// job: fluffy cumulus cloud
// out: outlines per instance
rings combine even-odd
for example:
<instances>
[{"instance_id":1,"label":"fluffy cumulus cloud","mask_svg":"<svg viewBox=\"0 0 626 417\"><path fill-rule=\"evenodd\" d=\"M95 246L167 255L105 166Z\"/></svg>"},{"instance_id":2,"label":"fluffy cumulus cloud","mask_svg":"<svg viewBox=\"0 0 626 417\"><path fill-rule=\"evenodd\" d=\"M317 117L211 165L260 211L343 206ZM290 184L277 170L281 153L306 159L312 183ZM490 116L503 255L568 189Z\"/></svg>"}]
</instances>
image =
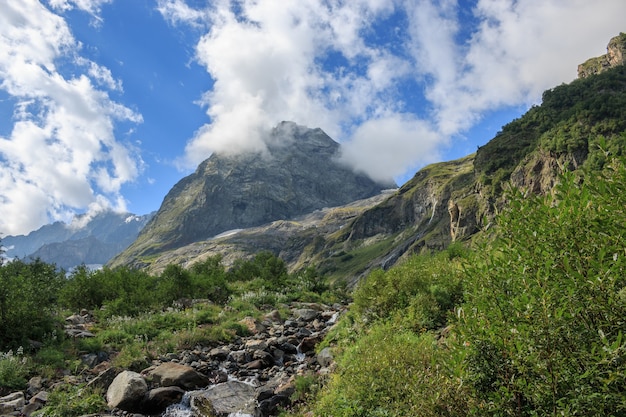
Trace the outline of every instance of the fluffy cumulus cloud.
<instances>
[{"instance_id":1,"label":"fluffy cumulus cloud","mask_svg":"<svg viewBox=\"0 0 626 417\"><path fill-rule=\"evenodd\" d=\"M294 0L279 2L268 0L217 0L199 7L183 0L159 0L159 10L171 24L189 24L207 29L196 45L197 57L215 83L202 100L209 118L188 143L184 159L192 167L214 151L227 152L263 148L263 133L281 120L292 120L302 124L321 127L334 138L343 141L346 161L378 178L395 176L436 159L442 149L454 143L450 141L479 121L484 113L508 106L528 105L537 102L543 90L575 78L577 64L592 56L601 54L609 38L623 30L626 2L619 0L592 2L585 0L361 0L341 1ZM406 87L413 90L413 96L407 95Z\"/></svg>"},{"instance_id":2,"label":"fluffy cumulus cloud","mask_svg":"<svg viewBox=\"0 0 626 417\"><path fill-rule=\"evenodd\" d=\"M124 106L110 99L107 89L122 90L121 84L115 80L108 69L80 57L80 47L63 18L54 11L75 7L96 15L103 1L50 1L50 8L35 0L0 0L0 89L13 105L14 110L8 135L0 136L0 230L1 234L18 234L27 232L52 220L67 220L75 210L124 209L124 200L120 194L121 184L135 179L142 164L133 149L117 141L115 135L115 123L122 122L141 123L141 116ZM58 69L59 62L72 62L80 72L69 77L62 74Z\"/></svg>"}]
</instances>

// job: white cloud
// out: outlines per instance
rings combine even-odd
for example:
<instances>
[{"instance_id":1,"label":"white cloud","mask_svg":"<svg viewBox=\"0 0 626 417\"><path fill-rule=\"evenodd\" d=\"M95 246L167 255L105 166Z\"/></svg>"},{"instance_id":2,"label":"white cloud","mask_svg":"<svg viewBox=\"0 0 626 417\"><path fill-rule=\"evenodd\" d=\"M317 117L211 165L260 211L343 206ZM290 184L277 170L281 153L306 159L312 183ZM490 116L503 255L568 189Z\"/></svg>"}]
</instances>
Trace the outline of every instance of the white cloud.
<instances>
[{"instance_id":1,"label":"white cloud","mask_svg":"<svg viewBox=\"0 0 626 417\"><path fill-rule=\"evenodd\" d=\"M436 109L435 116L441 132L446 135L452 135L469 128L484 112L504 106L511 106L536 102L544 90L575 78L577 65L589 58L601 54L609 39L624 30L623 18L626 14L626 2L619 0L605 0L597 2L582 0L479 0L473 11L477 26L470 28L471 36L466 43L459 43L457 37L460 30L458 8L450 7L449 2L408 2L412 42L412 52L421 74L433 77L433 82L426 86L427 97Z\"/></svg>"},{"instance_id":2,"label":"white cloud","mask_svg":"<svg viewBox=\"0 0 626 417\"><path fill-rule=\"evenodd\" d=\"M368 120L359 126L354 133L351 141L345 144L341 158L359 171L368 173L374 180L385 181L404 174L407 169L413 168L436 161L438 157L438 148L441 144L441 137L429 124L410 115L394 114L388 117Z\"/></svg>"},{"instance_id":3,"label":"white cloud","mask_svg":"<svg viewBox=\"0 0 626 417\"><path fill-rule=\"evenodd\" d=\"M101 21L100 14L102 5L107 4L112 2L112 0L48 0L48 2L52 8L61 11L66 11L74 9L78 9L88 13L98 22Z\"/></svg>"},{"instance_id":4,"label":"white cloud","mask_svg":"<svg viewBox=\"0 0 626 417\"><path fill-rule=\"evenodd\" d=\"M219 0L202 10L194 9L182 0L159 0L159 10L170 23L204 24L207 31L197 44L197 57L215 83L203 100L209 120L188 143L184 160L192 167L215 151L236 152L247 147L262 148L262 132L284 119L314 127L321 127L334 138L343 141L347 148L345 155L359 168L377 177L395 175L435 159L442 148L450 145L450 139L471 127L487 112L510 106L528 105L537 101L543 90L575 78L577 65L589 57L601 54L608 40L622 30L626 4L623 0L480 0L469 10L466 2L454 0L355 0L350 2L305 0L277 2L267 0L247 1ZM393 46L372 39L382 31L397 31ZM412 99L419 104L408 102L402 84L411 82L419 86ZM377 28L376 24L396 13L406 18L393 21L394 27Z\"/></svg>"},{"instance_id":5,"label":"white cloud","mask_svg":"<svg viewBox=\"0 0 626 417\"><path fill-rule=\"evenodd\" d=\"M0 137L0 213L0 232L7 234L25 233L52 220L66 220L76 211L104 205L116 209L124 209L124 201L120 194L121 185L136 178L141 167L141 161L130 147L119 143L114 135L116 122L141 123L141 116L124 106L111 100L106 91L97 87L94 82L112 90L121 90L121 83L116 81L108 69L79 57L80 45L73 37L64 19L36 1L0 0L0 87L16 101L11 132L5 137ZM66 8L72 5L92 13L98 12L101 2L84 2L50 2L56 8ZM59 72L56 66L57 60L70 58L82 74L67 77Z\"/></svg>"}]
</instances>

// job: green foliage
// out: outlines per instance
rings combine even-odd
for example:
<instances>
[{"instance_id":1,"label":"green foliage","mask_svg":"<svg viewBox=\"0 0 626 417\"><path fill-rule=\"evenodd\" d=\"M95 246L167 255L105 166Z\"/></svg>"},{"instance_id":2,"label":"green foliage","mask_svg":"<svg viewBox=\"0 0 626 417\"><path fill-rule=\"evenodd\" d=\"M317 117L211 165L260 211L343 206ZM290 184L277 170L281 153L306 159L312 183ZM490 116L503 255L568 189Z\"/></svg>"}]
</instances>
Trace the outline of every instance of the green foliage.
<instances>
[{"instance_id":1,"label":"green foliage","mask_svg":"<svg viewBox=\"0 0 626 417\"><path fill-rule=\"evenodd\" d=\"M481 248L468 267L467 302L461 313L461 330L472 351L468 361L468 374L480 403L474 414L500 416L569 415L623 415L626 411L626 344L624 340L626 305L622 296L626 287L626 220L626 168L618 163L604 174L579 178L572 174L565 174L554 196L524 199L520 194L512 195L510 209L500 217L497 238L490 247Z\"/></svg>"},{"instance_id":2,"label":"green foliage","mask_svg":"<svg viewBox=\"0 0 626 417\"><path fill-rule=\"evenodd\" d=\"M59 290L64 282L64 275L53 266L36 259L29 264L18 259L0 266L0 350L27 346L29 339L41 341L56 332L58 325L54 315L54 311Z\"/></svg>"},{"instance_id":3,"label":"green foliage","mask_svg":"<svg viewBox=\"0 0 626 417\"><path fill-rule=\"evenodd\" d=\"M467 398L464 387L459 377L462 357L438 345L430 334L417 335L411 332L399 331L389 325L376 325L353 345L349 346L339 360L338 371L323 390L314 406L314 415L339 417L370 416L465 416L467 411Z\"/></svg>"},{"instance_id":4,"label":"green foliage","mask_svg":"<svg viewBox=\"0 0 626 417\"><path fill-rule=\"evenodd\" d=\"M626 142L618 138L626 129L626 66L619 66L596 76L579 79L544 92L541 106L534 106L526 114L504 126L494 139L478 149L474 163L476 172L480 177L483 184L498 187L501 182L508 180L512 171L527 155L538 147L548 152L577 154L579 159L590 157L595 168L601 168L602 156L596 155L598 138L605 138L611 145L614 157L623 154Z\"/></svg>"},{"instance_id":5,"label":"green foliage","mask_svg":"<svg viewBox=\"0 0 626 417\"><path fill-rule=\"evenodd\" d=\"M256 279L260 280L264 288L275 290L281 290L288 278L288 274L286 264L279 258L274 255L270 252L260 252L255 256L253 260L237 260L229 272L228 280L240 281L244 282Z\"/></svg>"},{"instance_id":6,"label":"green foliage","mask_svg":"<svg viewBox=\"0 0 626 417\"><path fill-rule=\"evenodd\" d=\"M34 413L33 416L50 417L76 417L84 415L98 413L107 410L107 405L104 399L104 395L100 390L82 386L76 386L64 384L50 393L46 406L42 409Z\"/></svg>"},{"instance_id":7,"label":"green foliage","mask_svg":"<svg viewBox=\"0 0 626 417\"><path fill-rule=\"evenodd\" d=\"M405 327L415 330L433 330L445 325L447 316L461 300L463 291L461 283L462 271L458 260L454 261L450 259L450 253L456 253L456 245L450 252L432 256L425 255L412 257L406 262L385 272L378 270L371 273L359 286L353 294L354 306L354 311L369 320L373 320L393 318Z\"/></svg>"},{"instance_id":8,"label":"green foliage","mask_svg":"<svg viewBox=\"0 0 626 417\"><path fill-rule=\"evenodd\" d=\"M4 391L17 390L23 389L26 385L29 368L27 360L23 355L23 351L20 347L15 354L11 350L6 353L0 352L0 396Z\"/></svg>"}]
</instances>

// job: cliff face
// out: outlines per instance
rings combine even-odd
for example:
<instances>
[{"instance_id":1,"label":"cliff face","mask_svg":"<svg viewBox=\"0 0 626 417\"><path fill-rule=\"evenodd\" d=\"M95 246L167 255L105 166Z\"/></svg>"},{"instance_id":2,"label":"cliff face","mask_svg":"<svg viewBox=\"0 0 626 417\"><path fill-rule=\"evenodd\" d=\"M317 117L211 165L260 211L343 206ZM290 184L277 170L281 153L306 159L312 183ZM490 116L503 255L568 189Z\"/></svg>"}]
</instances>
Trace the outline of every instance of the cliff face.
<instances>
[{"instance_id":1,"label":"cliff face","mask_svg":"<svg viewBox=\"0 0 626 417\"><path fill-rule=\"evenodd\" d=\"M349 168L338 163L340 146L320 129L311 129L288 122L283 122L272 131L267 143L267 153L251 153L233 156L215 154L200 164L195 173L181 180L166 196L160 209L138 238L114 263L123 263L180 247L197 241L209 239L228 230L254 227L274 221L287 219L323 208L342 205L377 194L384 188L395 187L394 182L378 183L361 174L356 174Z\"/></svg>"},{"instance_id":2,"label":"cliff face","mask_svg":"<svg viewBox=\"0 0 626 417\"><path fill-rule=\"evenodd\" d=\"M626 33L619 33L621 34L611 39L607 47L607 54L587 60L586 62L578 66L578 78L584 78L601 73L609 69L626 63Z\"/></svg>"}]
</instances>

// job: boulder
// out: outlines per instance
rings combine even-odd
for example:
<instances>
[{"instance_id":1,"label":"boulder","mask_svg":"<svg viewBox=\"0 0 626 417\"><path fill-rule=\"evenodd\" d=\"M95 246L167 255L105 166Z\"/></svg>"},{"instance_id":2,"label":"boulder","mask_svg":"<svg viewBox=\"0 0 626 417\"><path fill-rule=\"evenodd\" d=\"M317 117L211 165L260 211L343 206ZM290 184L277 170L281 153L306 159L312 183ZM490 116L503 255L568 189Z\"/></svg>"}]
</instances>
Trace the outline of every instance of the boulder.
<instances>
[{"instance_id":1,"label":"boulder","mask_svg":"<svg viewBox=\"0 0 626 417\"><path fill-rule=\"evenodd\" d=\"M244 319L240 320L239 324L240 323L246 327L250 332L250 333L254 335L265 332L267 330L265 326L257 320L252 317L245 317Z\"/></svg>"},{"instance_id":2,"label":"boulder","mask_svg":"<svg viewBox=\"0 0 626 417\"><path fill-rule=\"evenodd\" d=\"M256 396L254 387L248 384L237 381L229 381L211 387L206 390L191 393L190 407L194 415L222 417L225 417L232 413L250 414L254 415L256 410Z\"/></svg>"},{"instance_id":3,"label":"boulder","mask_svg":"<svg viewBox=\"0 0 626 417\"><path fill-rule=\"evenodd\" d=\"M169 406L180 402L185 392L184 390L176 386L170 386L166 387L161 387L150 390L146 395L142 403L141 409L142 413L155 414L161 414Z\"/></svg>"},{"instance_id":4,"label":"boulder","mask_svg":"<svg viewBox=\"0 0 626 417\"><path fill-rule=\"evenodd\" d=\"M161 364L149 373L155 383L164 387L171 386L177 386L189 390L200 388L207 386L210 382L209 378L193 369L192 367L172 362L166 362L168 363Z\"/></svg>"},{"instance_id":5,"label":"boulder","mask_svg":"<svg viewBox=\"0 0 626 417\"><path fill-rule=\"evenodd\" d=\"M136 411L148 390L147 383L140 374L130 371L124 371L117 375L108 388L106 397L109 408L118 408L125 411Z\"/></svg>"},{"instance_id":6,"label":"boulder","mask_svg":"<svg viewBox=\"0 0 626 417\"><path fill-rule=\"evenodd\" d=\"M108 368L98 374L96 377L89 381L87 385L90 387L106 389L109 387L117 375L119 371L114 368Z\"/></svg>"},{"instance_id":7,"label":"boulder","mask_svg":"<svg viewBox=\"0 0 626 417\"><path fill-rule=\"evenodd\" d=\"M12 414L17 411L20 411L24 407L26 403L24 395L22 392L15 392L0 398L0 415L8 414Z\"/></svg>"},{"instance_id":8,"label":"boulder","mask_svg":"<svg viewBox=\"0 0 626 417\"><path fill-rule=\"evenodd\" d=\"M333 361L333 355L331 350L328 346L319 352L316 357L319 364L323 367L327 367L331 365Z\"/></svg>"},{"instance_id":9,"label":"boulder","mask_svg":"<svg viewBox=\"0 0 626 417\"><path fill-rule=\"evenodd\" d=\"M293 312L294 316L305 321L311 321L318 317L320 313L320 312L314 309L308 308L303 308L301 309L295 309Z\"/></svg>"}]
</instances>

